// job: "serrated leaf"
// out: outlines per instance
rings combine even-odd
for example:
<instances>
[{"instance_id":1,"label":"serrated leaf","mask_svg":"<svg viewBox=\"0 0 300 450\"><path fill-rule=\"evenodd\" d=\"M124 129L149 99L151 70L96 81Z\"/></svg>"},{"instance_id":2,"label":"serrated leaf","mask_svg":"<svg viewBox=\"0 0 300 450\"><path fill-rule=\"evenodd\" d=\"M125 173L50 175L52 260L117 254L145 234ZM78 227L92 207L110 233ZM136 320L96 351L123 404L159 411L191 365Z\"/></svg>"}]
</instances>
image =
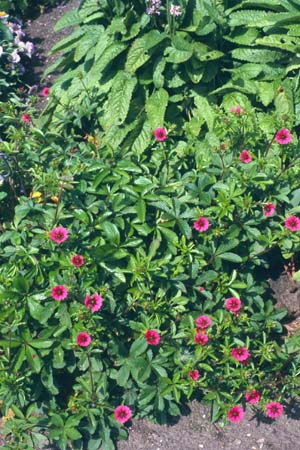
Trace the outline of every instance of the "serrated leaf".
<instances>
[{"instance_id":1,"label":"serrated leaf","mask_svg":"<svg viewBox=\"0 0 300 450\"><path fill-rule=\"evenodd\" d=\"M132 146L133 153L142 154L144 151L149 145L151 141L151 127L148 121L145 121L141 130L138 136L135 140Z\"/></svg>"},{"instance_id":2,"label":"serrated leaf","mask_svg":"<svg viewBox=\"0 0 300 450\"><path fill-rule=\"evenodd\" d=\"M164 117L165 113L168 103L168 99L169 97L167 91L162 88L153 93L151 97L146 101L146 105L145 107L147 115L148 121L152 129L154 129L158 127L162 127L164 123Z\"/></svg>"},{"instance_id":3,"label":"serrated leaf","mask_svg":"<svg viewBox=\"0 0 300 450\"><path fill-rule=\"evenodd\" d=\"M260 99L262 102L264 106L268 106L272 101L274 99L275 91L273 84L274 83L268 82L259 82L258 85L258 92Z\"/></svg>"},{"instance_id":4,"label":"serrated leaf","mask_svg":"<svg viewBox=\"0 0 300 450\"><path fill-rule=\"evenodd\" d=\"M163 72L165 68L166 64L166 62L164 58L163 57L159 57L156 61L154 65L153 74L153 82L156 89L163 87L164 83L164 79Z\"/></svg>"},{"instance_id":5,"label":"serrated leaf","mask_svg":"<svg viewBox=\"0 0 300 450\"><path fill-rule=\"evenodd\" d=\"M270 18L274 14L263 10L256 10L252 9L244 10L238 11L231 13L229 19L229 23L230 27L234 27L243 25L247 25L247 27L262 27L266 26L270 24Z\"/></svg>"},{"instance_id":6,"label":"serrated leaf","mask_svg":"<svg viewBox=\"0 0 300 450\"><path fill-rule=\"evenodd\" d=\"M194 116L197 117L199 116L205 120L210 131L212 131L214 124L215 115L208 101L205 97L198 95L197 94L194 98L194 102L197 108L193 113Z\"/></svg>"},{"instance_id":7,"label":"serrated leaf","mask_svg":"<svg viewBox=\"0 0 300 450\"><path fill-rule=\"evenodd\" d=\"M104 121L111 124L109 126L117 125L121 125L125 121L130 105L131 97L137 82L136 78L123 71L119 71L115 77L110 94L109 93L108 99L105 105L104 117Z\"/></svg>"},{"instance_id":8,"label":"serrated leaf","mask_svg":"<svg viewBox=\"0 0 300 450\"><path fill-rule=\"evenodd\" d=\"M272 62L278 60L284 57L286 55L282 52L280 52L271 50L243 48L237 48L232 51L232 57L236 59L251 62L258 63L265 62L263 63Z\"/></svg>"},{"instance_id":9,"label":"serrated leaf","mask_svg":"<svg viewBox=\"0 0 300 450\"><path fill-rule=\"evenodd\" d=\"M77 10L76 9L72 9L62 16L56 23L54 27L54 31L57 32L65 28L77 25L81 23L81 18Z\"/></svg>"},{"instance_id":10,"label":"serrated leaf","mask_svg":"<svg viewBox=\"0 0 300 450\"><path fill-rule=\"evenodd\" d=\"M188 60L192 57L193 53L192 49L187 51L183 50L179 50L173 47L167 47L165 50L164 55L167 62L172 63L179 63L184 62Z\"/></svg>"},{"instance_id":11,"label":"serrated leaf","mask_svg":"<svg viewBox=\"0 0 300 450\"><path fill-rule=\"evenodd\" d=\"M125 65L125 70L130 73L133 74L135 73L137 69L144 65L145 62L149 60L150 56L146 48L145 42L143 38L140 38L135 40L130 48L128 53L127 58Z\"/></svg>"},{"instance_id":12,"label":"serrated leaf","mask_svg":"<svg viewBox=\"0 0 300 450\"><path fill-rule=\"evenodd\" d=\"M273 34L265 37L256 39L255 43L260 45L277 48L289 51L295 53L299 51L300 40L295 37L291 37L283 34Z\"/></svg>"},{"instance_id":13,"label":"serrated leaf","mask_svg":"<svg viewBox=\"0 0 300 450\"><path fill-rule=\"evenodd\" d=\"M87 53L90 49L94 48L96 43L100 40L101 40L101 36L103 32L100 27L97 29L97 33L93 26L93 30L87 30L87 31L84 36L82 36L75 50L74 56L74 60L75 62L79 62Z\"/></svg>"}]
</instances>

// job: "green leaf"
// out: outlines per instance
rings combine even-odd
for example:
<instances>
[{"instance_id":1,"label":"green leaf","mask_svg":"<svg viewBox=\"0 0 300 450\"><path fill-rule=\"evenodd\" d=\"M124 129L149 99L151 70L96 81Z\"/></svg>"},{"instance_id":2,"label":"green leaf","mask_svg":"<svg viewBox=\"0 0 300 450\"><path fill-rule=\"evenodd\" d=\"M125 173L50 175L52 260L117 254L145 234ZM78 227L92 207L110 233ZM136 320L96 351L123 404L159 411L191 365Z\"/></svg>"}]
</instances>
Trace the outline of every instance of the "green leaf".
<instances>
[{"instance_id":1,"label":"green leaf","mask_svg":"<svg viewBox=\"0 0 300 450\"><path fill-rule=\"evenodd\" d=\"M129 365L125 363L120 369L118 372L116 380L117 384L122 387L125 387L127 383L130 373L130 367Z\"/></svg>"},{"instance_id":2,"label":"green leaf","mask_svg":"<svg viewBox=\"0 0 300 450\"><path fill-rule=\"evenodd\" d=\"M137 82L136 78L123 71L119 71L115 77L114 82L112 88L105 105L104 118L105 123L109 123L111 126L116 125L121 125L125 121L130 105L131 97Z\"/></svg>"},{"instance_id":3,"label":"green leaf","mask_svg":"<svg viewBox=\"0 0 300 450\"><path fill-rule=\"evenodd\" d=\"M108 222L106 221L101 224L103 230L106 236L107 240L111 243L115 245L119 245L120 243L120 234L118 229L116 225L110 222Z\"/></svg>"},{"instance_id":4,"label":"green leaf","mask_svg":"<svg viewBox=\"0 0 300 450\"><path fill-rule=\"evenodd\" d=\"M259 96L264 106L268 106L271 103L274 98L275 93L275 89L273 83L269 82L259 82L258 85L258 90Z\"/></svg>"},{"instance_id":5,"label":"green leaf","mask_svg":"<svg viewBox=\"0 0 300 450\"><path fill-rule=\"evenodd\" d=\"M28 364L33 371L37 373L39 373L41 369L41 362L39 357L34 348L33 348L28 345L26 345L25 351L26 357Z\"/></svg>"},{"instance_id":6,"label":"green leaf","mask_svg":"<svg viewBox=\"0 0 300 450\"><path fill-rule=\"evenodd\" d=\"M241 257L239 255L229 252L225 252L223 253L218 255L218 259L219 258L229 261L233 262L238 263L243 261Z\"/></svg>"},{"instance_id":7,"label":"green leaf","mask_svg":"<svg viewBox=\"0 0 300 450\"><path fill-rule=\"evenodd\" d=\"M81 439L82 436L81 433L74 428L65 428L65 431L69 439L70 438L72 440L77 440Z\"/></svg>"},{"instance_id":8,"label":"green leaf","mask_svg":"<svg viewBox=\"0 0 300 450\"><path fill-rule=\"evenodd\" d=\"M142 197L139 197L139 198L136 205L137 214L140 221L143 223L145 222L146 214L146 204Z\"/></svg>"},{"instance_id":9,"label":"green leaf","mask_svg":"<svg viewBox=\"0 0 300 450\"><path fill-rule=\"evenodd\" d=\"M95 27L91 27L91 30L87 30L87 31L84 36L81 36L81 38L75 50L74 56L74 60L75 62L79 62L82 58L86 56L87 52L91 49L95 47L95 44L99 41L97 40L101 40L103 32L101 28L99 27L95 29Z\"/></svg>"},{"instance_id":10,"label":"green leaf","mask_svg":"<svg viewBox=\"0 0 300 450\"><path fill-rule=\"evenodd\" d=\"M135 40L130 48L128 53L127 58L125 65L125 70L131 74L134 74L137 70L139 68L144 65L144 63L148 61L150 57L149 52L148 54L144 38L140 38Z\"/></svg>"},{"instance_id":11,"label":"green leaf","mask_svg":"<svg viewBox=\"0 0 300 450\"><path fill-rule=\"evenodd\" d=\"M134 357L135 358L145 352L148 346L147 342L145 338L146 337L140 337L136 340L135 340L131 346L130 351L130 356Z\"/></svg>"},{"instance_id":12,"label":"green leaf","mask_svg":"<svg viewBox=\"0 0 300 450\"><path fill-rule=\"evenodd\" d=\"M285 56L283 52L276 51L272 50L243 48L238 48L231 51L233 59L242 60L255 63L259 63L263 61L265 63L271 63L284 57Z\"/></svg>"},{"instance_id":13,"label":"green leaf","mask_svg":"<svg viewBox=\"0 0 300 450\"><path fill-rule=\"evenodd\" d=\"M133 152L139 155L143 153L144 151L149 145L150 144L152 135L151 134L151 127L148 121L146 120L143 125L141 130L138 136L135 140L132 146L132 148Z\"/></svg>"},{"instance_id":14,"label":"green leaf","mask_svg":"<svg viewBox=\"0 0 300 450\"><path fill-rule=\"evenodd\" d=\"M205 97L198 95L194 96L194 101L197 108L193 113L195 117L199 116L205 120L210 131L212 131L214 126L215 115L209 103Z\"/></svg>"},{"instance_id":15,"label":"green leaf","mask_svg":"<svg viewBox=\"0 0 300 450\"><path fill-rule=\"evenodd\" d=\"M154 129L158 127L162 127L164 123L164 117L165 113L168 103L168 99L169 97L167 91L162 88L153 93L151 97L146 101L146 106L145 106L147 114L148 121L152 129Z\"/></svg>"},{"instance_id":16,"label":"green leaf","mask_svg":"<svg viewBox=\"0 0 300 450\"><path fill-rule=\"evenodd\" d=\"M54 27L54 31L57 32L63 29L64 28L71 27L77 25L81 23L81 18L79 14L78 13L77 9L72 9L62 16L56 23Z\"/></svg>"},{"instance_id":17,"label":"green leaf","mask_svg":"<svg viewBox=\"0 0 300 450\"><path fill-rule=\"evenodd\" d=\"M270 18L273 14L269 12L262 10L255 10L253 9L249 10L245 10L234 12L230 15L229 19L229 23L230 27L234 27L243 25L247 25L247 27L262 27L266 26L270 24Z\"/></svg>"}]
</instances>

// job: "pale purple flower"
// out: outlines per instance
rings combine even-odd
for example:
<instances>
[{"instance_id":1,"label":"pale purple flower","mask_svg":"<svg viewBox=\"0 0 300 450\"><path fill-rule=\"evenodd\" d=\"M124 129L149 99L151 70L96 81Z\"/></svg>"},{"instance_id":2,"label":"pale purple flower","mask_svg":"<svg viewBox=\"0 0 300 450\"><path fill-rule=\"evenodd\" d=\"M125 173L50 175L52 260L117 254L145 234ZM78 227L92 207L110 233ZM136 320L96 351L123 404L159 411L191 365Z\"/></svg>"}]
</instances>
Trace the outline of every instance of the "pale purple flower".
<instances>
[{"instance_id":1,"label":"pale purple flower","mask_svg":"<svg viewBox=\"0 0 300 450\"><path fill-rule=\"evenodd\" d=\"M17 51L18 50L14 50L10 56L13 63L15 64L19 63L21 58L20 57Z\"/></svg>"},{"instance_id":2,"label":"pale purple flower","mask_svg":"<svg viewBox=\"0 0 300 450\"><path fill-rule=\"evenodd\" d=\"M31 58L34 52L34 44L32 42L28 41L27 41L25 45L25 48L27 56Z\"/></svg>"},{"instance_id":3,"label":"pale purple flower","mask_svg":"<svg viewBox=\"0 0 300 450\"><path fill-rule=\"evenodd\" d=\"M174 16L179 16L181 15L180 6L178 5L171 4L170 9L170 14Z\"/></svg>"},{"instance_id":4,"label":"pale purple flower","mask_svg":"<svg viewBox=\"0 0 300 450\"><path fill-rule=\"evenodd\" d=\"M146 12L148 15L152 15L155 14L160 15L160 12L161 0L148 0L148 2L149 6L146 8Z\"/></svg>"}]
</instances>

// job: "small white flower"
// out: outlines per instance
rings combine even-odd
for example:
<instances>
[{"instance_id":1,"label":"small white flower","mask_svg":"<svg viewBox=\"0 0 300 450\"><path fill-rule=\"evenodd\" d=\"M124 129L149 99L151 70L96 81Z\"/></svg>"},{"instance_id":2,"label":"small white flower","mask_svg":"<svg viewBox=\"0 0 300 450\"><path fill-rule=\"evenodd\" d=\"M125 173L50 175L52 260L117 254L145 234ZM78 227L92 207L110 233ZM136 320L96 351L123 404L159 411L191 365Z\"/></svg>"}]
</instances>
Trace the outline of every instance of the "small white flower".
<instances>
[{"instance_id":1,"label":"small white flower","mask_svg":"<svg viewBox=\"0 0 300 450\"><path fill-rule=\"evenodd\" d=\"M25 45L25 48L27 56L31 58L31 57L34 52L34 44L32 42L28 41L27 41Z\"/></svg>"},{"instance_id":2,"label":"small white flower","mask_svg":"<svg viewBox=\"0 0 300 450\"><path fill-rule=\"evenodd\" d=\"M17 51L18 50L14 50L11 55L11 59L14 64L19 63L21 58L20 57Z\"/></svg>"},{"instance_id":3,"label":"small white flower","mask_svg":"<svg viewBox=\"0 0 300 450\"><path fill-rule=\"evenodd\" d=\"M3 48L0 44L0 58L2 56L3 52Z\"/></svg>"}]
</instances>

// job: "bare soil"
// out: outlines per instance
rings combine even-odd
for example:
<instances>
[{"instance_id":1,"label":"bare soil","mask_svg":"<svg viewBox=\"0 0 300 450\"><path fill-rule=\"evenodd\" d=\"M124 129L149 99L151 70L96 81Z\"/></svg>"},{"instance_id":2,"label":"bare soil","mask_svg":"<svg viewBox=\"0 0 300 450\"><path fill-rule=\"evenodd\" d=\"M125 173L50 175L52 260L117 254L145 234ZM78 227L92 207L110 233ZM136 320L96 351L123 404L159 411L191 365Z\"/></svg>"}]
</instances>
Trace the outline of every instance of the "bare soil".
<instances>
[{"instance_id":1,"label":"bare soil","mask_svg":"<svg viewBox=\"0 0 300 450\"><path fill-rule=\"evenodd\" d=\"M209 410L207 406L194 401L189 404L182 416L171 424L165 425L158 425L150 422L146 419L140 420L133 420L128 428L129 434L129 441L120 441L117 450L240 450L300 450L300 402L296 399L285 408L285 414L275 421L261 416L249 408L246 413L246 419L238 424L230 424L223 428L212 424L209 419ZM46 12L27 24L26 31L37 47L36 59L33 71L32 84L40 83L44 69L50 66L57 57L48 55L49 50L59 40L69 33L69 29L54 33L53 28L58 19L66 12L79 5L80 0L74 0L68 3L63 2L55 8ZM291 285L291 281L284 271L280 276L273 280L268 280L274 293L278 307L287 307L291 323L300 323L298 319L300 314L300 291L297 286ZM43 85L51 86L54 75L50 75L43 81Z\"/></svg>"}]
</instances>

